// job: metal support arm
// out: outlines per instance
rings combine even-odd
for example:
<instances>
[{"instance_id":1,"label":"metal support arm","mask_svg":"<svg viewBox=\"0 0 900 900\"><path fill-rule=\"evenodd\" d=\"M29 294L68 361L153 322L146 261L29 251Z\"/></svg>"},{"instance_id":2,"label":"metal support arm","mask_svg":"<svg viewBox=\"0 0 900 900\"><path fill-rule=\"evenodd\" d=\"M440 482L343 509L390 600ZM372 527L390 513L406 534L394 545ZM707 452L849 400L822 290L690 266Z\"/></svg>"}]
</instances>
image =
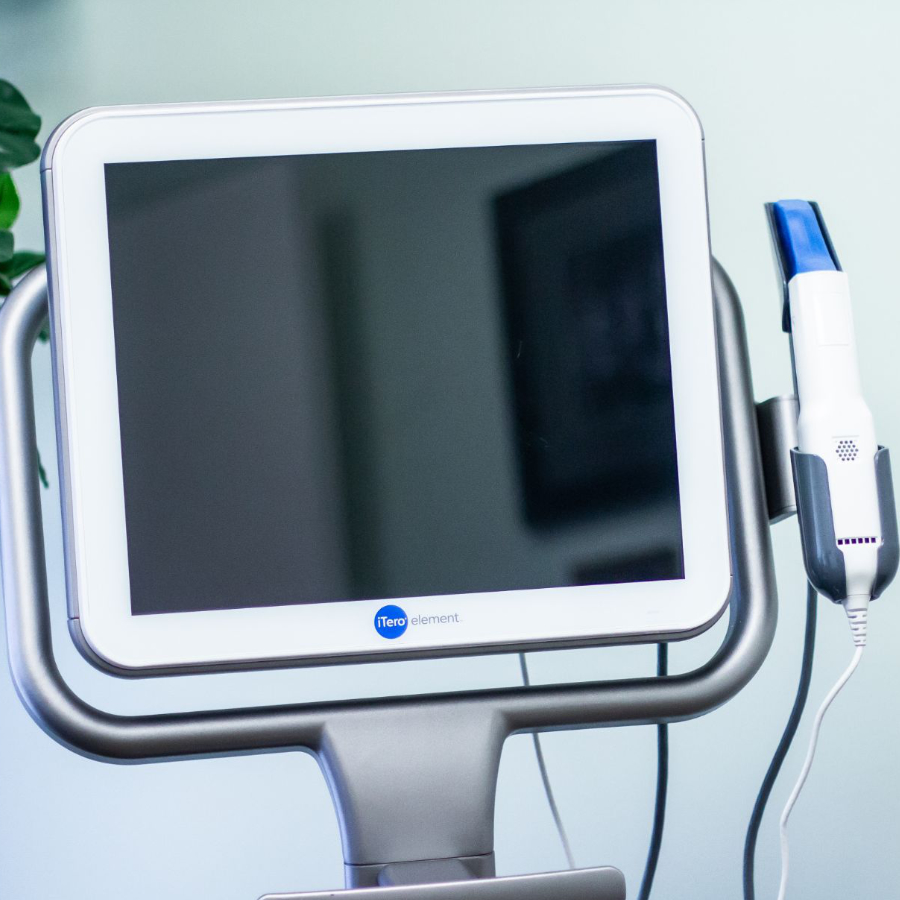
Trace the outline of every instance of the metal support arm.
<instances>
[{"instance_id":1,"label":"metal support arm","mask_svg":"<svg viewBox=\"0 0 900 900\"><path fill-rule=\"evenodd\" d=\"M154 715L123 716L96 709L77 696L61 677L52 651L38 481L30 355L46 311L46 270L37 269L21 280L0 310L0 560L11 673L22 702L46 732L76 752L107 761L130 762L295 749L313 752L319 759L337 805L350 884L373 884L387 864L403 861L492 857L494 788L503 740L513 732L681 721L709 712L733 697L759 669L771 645L776 623L776 596L768 526L769 520L744 330L738 297L723 270L716 266L714 279L725 441L733 579L728 630L722 646L704 666L680 675L599 682ZM492 860L484 861L482 874L492 870ZM446 752L433 752L437 740Z\"/></svg>"}]
</instances>

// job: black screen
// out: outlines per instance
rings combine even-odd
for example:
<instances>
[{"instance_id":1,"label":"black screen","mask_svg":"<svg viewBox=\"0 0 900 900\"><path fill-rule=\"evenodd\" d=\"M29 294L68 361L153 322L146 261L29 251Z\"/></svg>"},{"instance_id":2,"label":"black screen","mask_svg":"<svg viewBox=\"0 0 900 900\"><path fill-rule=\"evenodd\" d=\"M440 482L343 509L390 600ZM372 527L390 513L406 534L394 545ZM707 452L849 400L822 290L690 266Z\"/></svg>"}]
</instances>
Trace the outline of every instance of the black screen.
<instances>
[{"instance_id":1,"label":"black screen","mask_svg":"<svg viewBox=\"0 0 900 900\"><path fill-rule=\"evenodd\" d=\"M655 142L644 141L110 164L106 168L113 307L132 611L141 614L683 578L682 543Z\"/></svg>"}]
</instances>

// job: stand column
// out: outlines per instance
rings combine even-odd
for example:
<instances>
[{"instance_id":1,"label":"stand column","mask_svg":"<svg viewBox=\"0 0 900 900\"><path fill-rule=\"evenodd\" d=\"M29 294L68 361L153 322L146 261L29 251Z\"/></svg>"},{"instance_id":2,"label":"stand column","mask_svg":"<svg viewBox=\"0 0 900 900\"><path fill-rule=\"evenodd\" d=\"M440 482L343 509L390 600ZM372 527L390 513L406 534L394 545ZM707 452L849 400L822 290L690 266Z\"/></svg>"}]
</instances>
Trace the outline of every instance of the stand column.
<instances>
[{"instance_id":1,"label":"stand column","mask_svg":"<svg viewBox=\"0 0 900 900\"><path fill-rule=\"evenodd\" d=\"M488 709L447 705L439 709L425 705L390 713L376 710L339 717L328 722L317 754L332 793L340 823L348 887L489 877L494 874L493 827L497 775L503 740L507 732L501 714Z\"/></svg>"}]
</instances>

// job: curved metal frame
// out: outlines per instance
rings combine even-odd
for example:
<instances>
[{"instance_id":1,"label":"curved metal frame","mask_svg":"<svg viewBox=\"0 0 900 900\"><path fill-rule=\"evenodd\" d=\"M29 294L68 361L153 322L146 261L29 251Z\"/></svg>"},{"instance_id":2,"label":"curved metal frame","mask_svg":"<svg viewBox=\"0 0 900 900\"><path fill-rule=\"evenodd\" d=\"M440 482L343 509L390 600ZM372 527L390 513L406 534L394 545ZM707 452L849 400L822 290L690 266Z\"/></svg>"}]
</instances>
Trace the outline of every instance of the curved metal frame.
<instances>
[{"instance_id":1,"label":"curved metal frame","mask_svg":"<svg viewBox=\"0 0 900 900\"><path fill-rule=\"evenodd\" d=\"M47 283L43 267L25 276L0 309L0 560L10 666L18 694L35 720L49 735L78 753L107 761L128 762L299 749L316 754L328 779L340 818L350 884L371 883L385 863L408 860L492 857L494 789L502 742L512 732L681 721L711 711L734 696L758 670L770 647L776 624L776 596L758 431L741 310L735 289L718 265L714 273L733 573L729 628L721 647L706 664L686 674L569 685L557 685L153 715L123 716L96 709L77 696L62 678L53 656L41 520L30 355L46 313ZM435 760L435 739L451 749Z\"/></svg>"}]
</instances>

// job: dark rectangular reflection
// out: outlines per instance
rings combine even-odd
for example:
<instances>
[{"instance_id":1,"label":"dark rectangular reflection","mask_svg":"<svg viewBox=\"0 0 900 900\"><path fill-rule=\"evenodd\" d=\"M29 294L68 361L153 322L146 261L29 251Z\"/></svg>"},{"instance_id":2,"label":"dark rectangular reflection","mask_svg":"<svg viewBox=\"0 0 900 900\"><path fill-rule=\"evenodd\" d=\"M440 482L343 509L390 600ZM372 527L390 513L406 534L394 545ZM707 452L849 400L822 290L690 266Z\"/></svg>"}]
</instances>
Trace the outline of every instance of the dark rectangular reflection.
<instances>
[{"instance_id":1,"label":"dark rectangular reflection","mask_svg":"<svg viewBox=\"0 0 900 900\"><path fill-rule=\"evenodd\" d=\"M509 356L513 378L520 471L526 519L537 528L551 528L570 521L609 514L642 503L679 504L662 237L655 143L640 142L622 146L601 158L516 188L497 197L496 211L506 303ZM680 574L680 564L668 576Z\"/></svg>"}]
</instances>

